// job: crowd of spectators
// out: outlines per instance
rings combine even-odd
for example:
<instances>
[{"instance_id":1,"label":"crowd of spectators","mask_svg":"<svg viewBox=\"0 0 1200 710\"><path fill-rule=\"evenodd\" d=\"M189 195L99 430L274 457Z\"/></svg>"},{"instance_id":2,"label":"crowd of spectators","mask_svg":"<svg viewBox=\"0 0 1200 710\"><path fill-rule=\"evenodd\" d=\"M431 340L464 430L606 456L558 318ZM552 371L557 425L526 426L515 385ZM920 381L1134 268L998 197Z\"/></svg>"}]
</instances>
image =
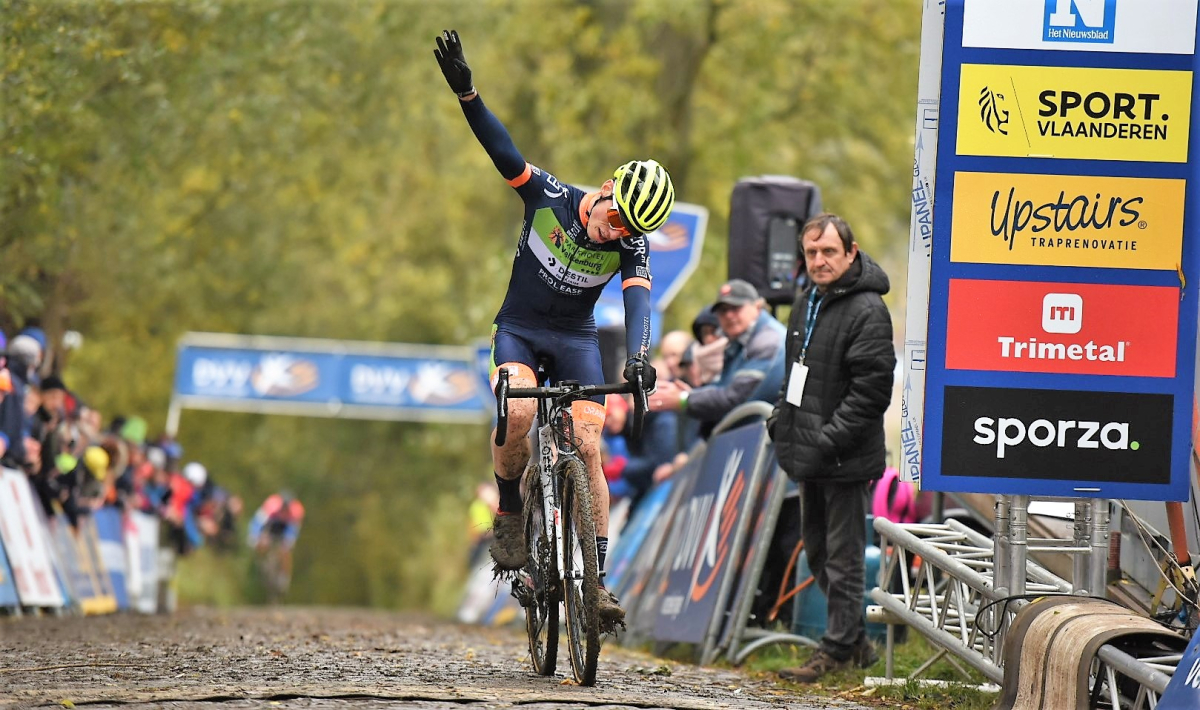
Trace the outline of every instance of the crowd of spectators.
<instances>
[{"instance_id":1,"label":"crowd of spectators","mask_svg":"<svg viewBox=\"0 0 1200 710\"><path fill-rule=\"evenodd\" d=\"M162 521L162 543L182 555L206 543L226 551L236 547L235 526L242 502L215 483L204 465L195 461L185 462L181 445L165 435L150 440L146 421L138 416L113 416L108 420L79 393L69 388L58 370L54 348L48 346L46 334L33 322L9 340L0 330L0 465L26 473L49 521L63 519L75 529L82 518L103 506L155 515Z\"/></svg>"},{"instance_id":2,"label":"crowd of spectators","mask_svg":"<svg viewBox=\"0 0 1200 710\"><path fill-rule=\"evenodd\" d=\"M651 395L640 440L630 436L631 420L628 401L617 395L608 396L602 451L605 475L608 480L612 499L629 498L632 510L653 485L673 475L687 463L687 452L698 440L707 438L716 424L739 405L755 400L774 404L784 377L784 326L769 313L754 286L737 278L722 285L713 304L703 307L692 323L691 331L670 331L661 338L657 355L652 361L657 373L657 391Z\"/></svg>"}]
</instances>

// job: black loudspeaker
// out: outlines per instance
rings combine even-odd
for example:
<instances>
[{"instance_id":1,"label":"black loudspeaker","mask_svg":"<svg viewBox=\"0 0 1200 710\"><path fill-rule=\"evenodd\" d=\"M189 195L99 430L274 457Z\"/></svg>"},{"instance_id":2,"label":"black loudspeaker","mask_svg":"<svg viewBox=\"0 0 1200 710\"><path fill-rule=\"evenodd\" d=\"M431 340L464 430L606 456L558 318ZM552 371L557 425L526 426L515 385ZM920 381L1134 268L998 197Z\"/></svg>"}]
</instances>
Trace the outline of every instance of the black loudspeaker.
<instances>
[{"instance_id":1,"label":"black loudspeaker","mask_svg":"<svg viewBox=\"0 0 1200 710\"><path fill-rule=\"evenodd\" d=\"M732 190L728 251L728 277L743 279L754 285L764 299L771 305L790 304L793 300L802 258L799 247L800 231L807 220L821 212L821 190L812 182L788 176L760 176L740 179Z\"/></svg>"}]
</instances>

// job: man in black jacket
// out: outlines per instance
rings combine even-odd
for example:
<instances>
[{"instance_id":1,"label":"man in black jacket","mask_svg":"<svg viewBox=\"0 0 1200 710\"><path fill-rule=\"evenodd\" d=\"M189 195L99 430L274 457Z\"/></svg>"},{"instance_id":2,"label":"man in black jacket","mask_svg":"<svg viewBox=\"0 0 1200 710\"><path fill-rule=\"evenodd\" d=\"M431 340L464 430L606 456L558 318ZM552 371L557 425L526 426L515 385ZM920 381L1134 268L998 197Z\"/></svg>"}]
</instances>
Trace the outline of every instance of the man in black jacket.
<instances>
[{"instance_id":1,"label":"man in black jacket","mask_svg":"<svg viewBox=\"0 0 1200 710\"><path fill-rule=\"evenodd\" d=\"M828 602L827 628L817 651L803 667L779 671L782 679L812 683L829 672L855 664L866 668L878 659L866 635L863 611L867 499L869 483L880 478L885 467L884 413L890 401L896 362L890 314L881 297L890 289L889 279L881 267L860 250L847 223L833 214L821 214L804 226L801 243L810 284L796 296L789 321L786 348L788 374L768 425L782 469L801 486L801 530L810 568Z\"/></svg>"}]
</instances>

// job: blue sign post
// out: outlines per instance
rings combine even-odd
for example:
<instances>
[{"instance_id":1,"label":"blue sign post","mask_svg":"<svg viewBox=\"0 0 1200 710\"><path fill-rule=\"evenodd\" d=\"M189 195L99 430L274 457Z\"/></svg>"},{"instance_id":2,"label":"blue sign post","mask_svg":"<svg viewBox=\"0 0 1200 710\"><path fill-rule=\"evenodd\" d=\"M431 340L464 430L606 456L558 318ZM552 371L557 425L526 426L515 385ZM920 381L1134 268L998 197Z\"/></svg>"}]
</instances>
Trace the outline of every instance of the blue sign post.
<instances>
[{"instance_id":1,"label":"blue sign post","mask_svg":"<svg viewBox=\"0 0 1200 710\"><path fill-rule=\"evenodd\" d=\"M652 277L651 300L652 308L659 313L663 312L686 282L699 263L708 219L708 209L697 205L677 202L664 226L647 236L650 248L650 265ZM624 308L622 299L620 277L609 282L596 305L595 317L598 327L624 326Z\"/></svg>"},{"instance_id":2,"label":"blue sign post","mask_svg":"<svg viewBox=\"0 0 1200 710\"><path fill-rule=\"evenodd\" d=\"M1184 501L1188 495L1200 274L1200 243L1183 228L1200 216L1200 183L1190 139L1197 127L1195 72L1196 1L951 0L946 4L929 297L922 482L929 490Z\"/></svg>"}]
</instances>

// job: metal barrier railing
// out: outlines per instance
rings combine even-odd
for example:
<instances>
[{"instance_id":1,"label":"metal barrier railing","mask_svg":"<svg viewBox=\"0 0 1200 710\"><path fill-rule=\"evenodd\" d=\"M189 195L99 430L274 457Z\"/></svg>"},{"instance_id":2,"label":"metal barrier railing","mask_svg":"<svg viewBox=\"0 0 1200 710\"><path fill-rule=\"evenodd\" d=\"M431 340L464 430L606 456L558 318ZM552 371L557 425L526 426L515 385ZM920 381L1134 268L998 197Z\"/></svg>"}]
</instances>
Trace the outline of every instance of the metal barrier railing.
<instances>
[{"instance_id":1,"label":"metal barrier railing","mask_svg":"<svg viewBox=\"0 0 1200 710\"><path fill-rule=\"evenodd\" d=\"M880 586L870 591L871 600L880 606L868 610L868 620L887 624L886 678L894 678L894 625L907 624L939 648L939 652L909 676L917 679L939 660L946 659L966 677L961 661L997 684L1003 683L1003 651L1005 635L1018 610L1030 602L1024 597L1013 597L1010 588L996 585L997 558L993 540L954 520L941 524L896 524L884 519L875 519L874 528L881 536L881 548L888 554L880 576ZM1114 708L1154 708L1182 655L1176 654L1137 658L1109 644L1099 650L1091 672L1102 680L1107 699ZM1014 585L1024 595L1073 593L1072 584L1032 562L1026 562L1024 579ZM1131 686L1120 678L1136 683L1137 691L1132 698L1120 691ZM1089 547L1075 543L1068 545L1084 553ZM920 558L915 575L909 576L915 558Z\"/></svg>"}]
</instances>

